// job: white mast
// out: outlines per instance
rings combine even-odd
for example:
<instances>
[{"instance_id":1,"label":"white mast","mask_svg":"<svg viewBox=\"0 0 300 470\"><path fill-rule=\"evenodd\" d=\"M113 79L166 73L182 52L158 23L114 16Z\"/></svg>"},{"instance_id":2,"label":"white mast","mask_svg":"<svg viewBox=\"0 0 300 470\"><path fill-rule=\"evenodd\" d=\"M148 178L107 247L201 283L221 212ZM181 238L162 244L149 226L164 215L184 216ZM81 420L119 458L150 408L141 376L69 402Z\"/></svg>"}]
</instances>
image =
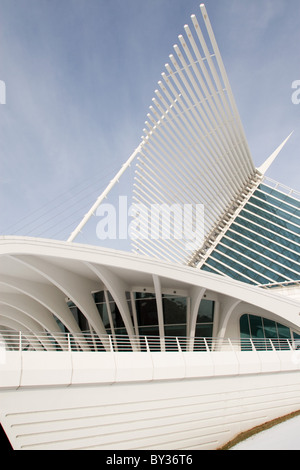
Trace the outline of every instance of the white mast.
<instances>
[{"instance_id":1,"label":"white mast","mask_svg":"<svg viewBox=\"0 0 300 470\"><path fill-rule=\"evenodd\" d=\"M260 173L264 175L267 171L278 155L289 139L293 133L293 131L282 143L267 159L258 169L260 172Z\"/></svg>"},{"instance_id":2,"label":"white mast","mask_svg":"<svg viewBox=\"0 0 300 470\"><path fill-rule=\"evenodd\" d=\"M81 231L91 217L99 206L107 196L108 194L126 170L130 165L135 158L137 154L141 151L142 145L141 143L137 148L132 154L127 161L122 167L106 188L98 198L94 204L76 228L71 234L67 241L72 242Z\"/></svg>"}]
</instances>

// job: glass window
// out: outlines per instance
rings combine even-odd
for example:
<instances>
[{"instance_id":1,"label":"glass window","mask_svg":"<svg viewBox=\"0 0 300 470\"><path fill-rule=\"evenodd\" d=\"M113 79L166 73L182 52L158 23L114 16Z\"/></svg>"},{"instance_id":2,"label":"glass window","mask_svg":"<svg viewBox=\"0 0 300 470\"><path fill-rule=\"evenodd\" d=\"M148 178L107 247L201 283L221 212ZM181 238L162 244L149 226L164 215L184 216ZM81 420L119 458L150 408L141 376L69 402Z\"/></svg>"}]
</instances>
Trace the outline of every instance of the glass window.
<instances>
[{"instance_id":1,"label":"glass window","mask_svg":"<svg viewBox=\"0 0 300 470\"><path fill-rule=\"evenodd\" d=\"M105 291L100 291L92 294L100 316L108 334L111 334L112 331L108 313L108 309L106 301ZM124 335L127 334L123 319L119 310L110 292L107 290L107 295L113 323L114 331L115 329L116 334L120 334ZM130 292L126 292L126 298L129 310L131 317L133 316L132 312L132 308L130 296Z\"/></svg>"},{"instance_id":2,"label":"glass window","mask_svg":"<svg viewBox=\"0 0 300 470\"><path fill-rule=\"evenodd\" d=\"M251 239L245 238L240 235L233 232L229 230L226 236L222 241L222 242L230 247L232 247L239 251L244 250L246 251L246 247L250 248L249 252L247 252L248 255L262 263L262 264L270 266L273 269L286 276L292 276L296 274L286 268L290 267L297 272L299 271L299 264L294 262L293 260L288 260L286 256L286 249L285 252L285 257L281 257L281 247L277 246L273 249L269 249L270 245L266 246L266 242L263 244L258 244L255 240L253 236L251 236ZM235 240L240 243L235 243L234 239Z\"/></svg>"},{"instance_id":3,"label":"glass window","mask_svg":"<svg viewBox=\"0 0 300 470\"><path fill-rule=\"evenodd\" d=\"M109 302L112 318L116 334L125 334L127 333L123 320L122 316L120 312L116 303L114 302Z\"/></svg>"},{"instance_id":4,"label":"glass window","mask_svg":"<svg viewBox=\"0 0 300 470\"><path fill-rule=\"evenodd\" d=\"M295 332L293 332L293 335L294 347L296 350L300 350L300 334L299 334Z\"/></svg>"},{"instance_id":5,"label":"glass window","mask_svg":"<svg viewBox=\"0 0 300 470\"><path fill-rule=\"evenodd\" d=\"M195 336L197 337L204 338L211 338L212 336L212 325L210 324L197 324L196 327L196 332Z\"/></svg>"},{"instance_id":6,"label":"glass window","mask_svg":"<svg viewBox=\"0 0 300 470\"><path fill-rule=\"evenodd\" d=\"M92 294L98 311L102 321L105 328L110 331L111 326L110 324L105 297L104 291L100 291Z\"/></svg>"},{"instance_id":7,"label":"glass window","mask_svg":"<svg viewBox=\"0 0 300 470\"><path fill-rule=\"evenodd\" d=\"M243 351L247 351L252 350L252 345L250 341L251 336L250 329L249 319L249 315L243 315L240 319L240 330L241 346L241 350Z\"/></svg>"},{"instance_id":8,"label":"glass window","mask_svg":"<svg viewBox=\"0 0 300 470\"><path fill-rule=\"evenodd\" d=\"M277 324L278 332L278 337L281 338L285 338L290 339L291 337L291 333L289 328L283 325L279 324Z\"/></svg>"},{"instance_id":9,"label":"glass window","mask_svg":"<svg viewBox=\"0 0 300 470\"><path fill-rule=\"evenodd\" d=\"M106 303L97 303L96 305L101 318L104 326L106 329L110 329L110 323Z\"/></svg>"},{"instance_id":10,"label":"glass window","mask_svg":"<svg viewBox=\"0 0 300 470\"><path fill-rule=\"evenodd\" d=\"M300 247L289 239L285 239L280 236L278 231L272 232L265 227L261 227L261 224L256 224L246 220L242 217L238 216L236 220L232 225L233 229L253 239L258 241L263 244L266 244L266 238L268 246L276 251L278 250L278 245L272 243L272 240L289 249L291 249L297 252L300 252ZM291 254L289 252L289 257Z\"/></svg>"},{"instance_id":11,"label":"glass window","mask_svg":"<svg viewBox=\"0 0 300 470\"><path fill-rule=\"evenodd\" d=\"M197 319L197 323L211 323L213 322L214 310L214 301L209 300L205 299L202 299L202 300L199 307Z\"/></svg>"},{"instance_id":12,"label":"glass window","mask_svg":"<svg viewBox=\"0 0 300 470\"><path fill-rule=\"evenodd\" d=\"M243 211L239 214L242 215L248 219L255 222L259 225L262 226L261 231L263 232L265 228L270 230L291 240L297 243L299 242L299 236L297 233L297 228L280 218L267 214L265 217L265 213L257 208L253 207L249 205L246 205Z\"/></svg>"},{"instance_id":13,"label":"glass window","mask_svg":"<svg viewBox=\"0 0 300 470\"><path fill-rule=\"evenodd\" d=\"M251 315L250 316L250 325L251 337L254 338L264 338L264 331L263 329L262 318L257 316Z\"/></svg>"},{"instance_id":14,"label":"glass window","mask_svg":"<svg viewBox=\"0 0 300 470\"><path fill-rule=\"evenodd\" d=\"M250 332L249 317L248 315L243 315L240 319L240 334L241 338L250 338L251 336Z\"/></svg>"},{"instance_id":15,"label":"glass window","mask_svg":"<svg viewBox=\"0 0 300 470\"><path fill-rule=\"evenodd\" d=\"M250 328L251 336L256 349L259 350L265 350L266 348L266 342L263 340L265 339L263 326L262 319L261 317L251 315L249 316Z\"/></svg>"},{"instance_id":16,"label":"glass window","mask_svg":"<svg viewBox=\"0 0 300 470\"><path fill-rule=\"evenodd\" d=\"M159 336L159 328L158 323L157 325L141 326L139 326L139 334L143 336Z\"/></svg>"},{"instance_id":17,"label":"glass window","mask_svg":"<svg viewBox=\"0 0 300 470\"><path fill-rule=\"evenodd\" d=\"M195 336L199 338L211 338L213 335L213 329L214 307L215 303L212 300L202 299L198 311L197 320L196 325Z\"/></svg>"},{"instance_id":18,"label":"glass window","mask_svg":"<svg viewBox=\"0 0 300 470\"><path fill-rule=\"evenodd\" d=\"M88 331L89 329L89 324L86 318L75 304L71 301L70 300L67 304L73 316L81 330L82 331Z\"/></svg>"},{"instance_id":19,"label":"glass window","mask_svg":"<svg viewBox=\"0 0 300 470\"><path fill-rule=\"evenodd\" d=\"M186 297L180 297L168 295L163 295L162 301L163 301L164 322L166 325L171 324L177 324L186 323L187 301Z\"/></svg>"},{"instance_id":20,"label":"glass window","mask_svg":"<svg viewBox=\"0 0 300 470\"><path fill-rule=\"evenodd\" d=\"M214 251L209 259L210 264L214 258L219 260L224 264L220 264L220 271L228 275L234 279L240 280L244 282L251 283L251 279L255 279L258 283L264 284L270 282L269 280L261 275L255 273L252 269L248 269L248 258L244 257L238 262L234 260L227 257L221 253Z\"/></svg>"},{"instance_id":21,"label":"glass window","mask_svg":"<svg viewBox=\"0 0 300 470\"><path fill-rule=\"evenodd\" d=\"M241 339L247 338L251 337L256 348L260 350L271 350L273 347L278 350L290 349L290 345L288 341L291 337L291 332L288 327L271 320L259 316L244 314L240 319L240 335Z\"/></svg>"},{"instance_id":22,"label":"glass window","mask_svg":"<svg viewBox=\"0 0 300 470\"><path fill-rule=\"evenodd\" d=\"M133 314L132 305L130 292L125 292L127 302L130 314L130 315L133 319Z\"/></svg>"},{"instance_id":23,"label":"glass window","mask_svg":"<svg viewBox=\"0 0 300 470\"><path fill-rule=\"evenodd\" d=\"M187 298L183 297L168 295L163 295L162 301L163 305L165 336L186 336L186 326Z\"/></svg>"},{"instance_id":24,"label":"glass window","mask_svg":"<svg viewBox=\"0 0 300 470\"><path fill-rule=\"evenodd\" d=\"M135 303L136 307L137 319L139 327L139 333L142 335L159 335L158 321L157 308L155 294L143 292L140 293L136 292L135 295Z\"/></svg>"},{"instance_id":25,"label":"glass window","mask_svg":"<svg viewBox=\"0 0 300 470\"><path fill-rule=\"evenodd\" d=\"M300 202L296 199L273 188L264 184L260 184L262 185L259 185L259 189L263 192L267 193L276 198L286 202L291 206L293 206L299 209L300 209ZM266 197L266 193L264 196ZM256 191L255 194L256 196Z\"/></svg>"},{"instance_id":26,"label":"glass window","mask_svg":"<svg viewBox=\"0 0 300 470\"><path fill-rule=\"evenodd\" d=\"M263 318L263 322L265 335L266 338L277 338L277 331L276 322L265 318Z\"/></svg>"},{"instance_id":27,"label":"glass window","mask_svg":"<svg viewBox=\"0 0 300 470\"><path fill-rule=\"evenodd\" d=\"M105 303L105 296L104 291L100 291L95 293L93 295L96 305L98 303Z\"/></svg>"}]
</instances>

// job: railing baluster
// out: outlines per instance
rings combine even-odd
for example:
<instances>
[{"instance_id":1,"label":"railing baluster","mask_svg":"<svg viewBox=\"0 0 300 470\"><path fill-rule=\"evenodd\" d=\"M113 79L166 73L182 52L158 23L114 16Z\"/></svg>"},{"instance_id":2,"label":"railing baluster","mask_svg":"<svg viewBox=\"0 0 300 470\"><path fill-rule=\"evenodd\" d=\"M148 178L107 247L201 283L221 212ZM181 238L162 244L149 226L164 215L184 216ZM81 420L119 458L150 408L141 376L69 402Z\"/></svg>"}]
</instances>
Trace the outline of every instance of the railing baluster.
<instances>
[{"instance_id":1,"label":"railing baluster","mask_svg":"<svg viewBox=\"0 0 300 470\"><path fill-rule=\"evenodd\" d=\"M109 334L97 337L96 333L83 332L75 335L69 332L65 333L53 332L50 336L49 333L43 332L39 335L28 335L24 336L22 332L14 331L0 330L0 336L3 340L8 350L41 350L41 348L59 351L92 351L101 353L110 352L122 352L126 351L139 352L179 352L194 351L195 353L221 351L268 351L272 352L295 350L298 344L296 340L292 339L278 338L245 338L233 339L229 338L197 337L193 338L189 337L168 336L164 337L157 336L137 335L132 337L127 335L113 335ZM193 343L194 347L190 348Z\"/></svg>"},{"instance_id":2,"label":"railing baluster","mask_svg":"<svg viewBox=\"0 0 300 470\"><path fill-rule=\"evenodd\" d=\"M209 349L208 344L206 338L204 338L204 342L206 350L206 352L209 352Z\"/></svg>"},{"instance_id":3,"label":"railing baluster","mask_svg":"<svg viewBox=\"0 0 300 470\"><path fill-rule=\"evenodd\" d=\"M23 351L22 350L22 334L20 330L19 335L19 352Z\"/></svg>"},{"instance_id":4,"label":"railing baluster","mask_svg":"<svg viewBox=\"0 0 300 470\"><path fill-rule=\"evenodd\" d=\"M110 350L112 352L114 352L114 348L113 344L112 337L110 334L108 337L109 338Z\"/></svg>"}]
</instances>

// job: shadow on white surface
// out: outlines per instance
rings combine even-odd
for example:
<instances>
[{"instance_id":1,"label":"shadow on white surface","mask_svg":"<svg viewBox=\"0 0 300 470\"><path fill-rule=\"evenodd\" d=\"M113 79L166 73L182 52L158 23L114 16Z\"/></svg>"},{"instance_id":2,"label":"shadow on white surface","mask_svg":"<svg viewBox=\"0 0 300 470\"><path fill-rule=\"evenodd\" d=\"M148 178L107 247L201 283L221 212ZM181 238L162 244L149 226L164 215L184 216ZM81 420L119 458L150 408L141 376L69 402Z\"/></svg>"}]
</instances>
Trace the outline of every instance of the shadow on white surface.
<instances>
[{"instance_id":1,"label":"shadow on white surface","mask_svg":"<svg viewBox=\"0 0 300 470\"><path fill-rule=\"evenodd\" d=\"M254 435L248 438L234 446L229 450L300 450L300 415L290 419L271 428Z\"/></svg>"}]
</instances>

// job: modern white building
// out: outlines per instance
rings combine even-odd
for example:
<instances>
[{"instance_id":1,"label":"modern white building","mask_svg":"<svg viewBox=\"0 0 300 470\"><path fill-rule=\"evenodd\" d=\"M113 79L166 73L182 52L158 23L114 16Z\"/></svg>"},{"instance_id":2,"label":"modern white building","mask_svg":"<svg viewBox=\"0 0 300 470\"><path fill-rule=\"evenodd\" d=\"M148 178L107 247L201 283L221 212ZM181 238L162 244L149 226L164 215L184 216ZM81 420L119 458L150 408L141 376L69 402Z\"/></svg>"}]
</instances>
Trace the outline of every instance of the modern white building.
<instances>
[{"instance_id":1,"label":"modern white building","mask_svg":"<svg viewBox=\"0 0 300 470\"><path fill-rule=\"evenodd\" d=\"M155 94L141 143L66 242L7 236L0 237L0 421L14 449L149 449L172 450L217 449L241 432L300 408L300 315L299 220L300 194L266 178L265 173L285 142L259 168L255 168L224 67L205 7L201 5L202 27L193 14L191 27L185 26L185 36L181 36ZM118 179L134 160L136 164L135 194L137 235L133 242L133 254L73 243L76 236ZM160 209L153 220L153 207Z\"/></svg>"}]
</instances>

